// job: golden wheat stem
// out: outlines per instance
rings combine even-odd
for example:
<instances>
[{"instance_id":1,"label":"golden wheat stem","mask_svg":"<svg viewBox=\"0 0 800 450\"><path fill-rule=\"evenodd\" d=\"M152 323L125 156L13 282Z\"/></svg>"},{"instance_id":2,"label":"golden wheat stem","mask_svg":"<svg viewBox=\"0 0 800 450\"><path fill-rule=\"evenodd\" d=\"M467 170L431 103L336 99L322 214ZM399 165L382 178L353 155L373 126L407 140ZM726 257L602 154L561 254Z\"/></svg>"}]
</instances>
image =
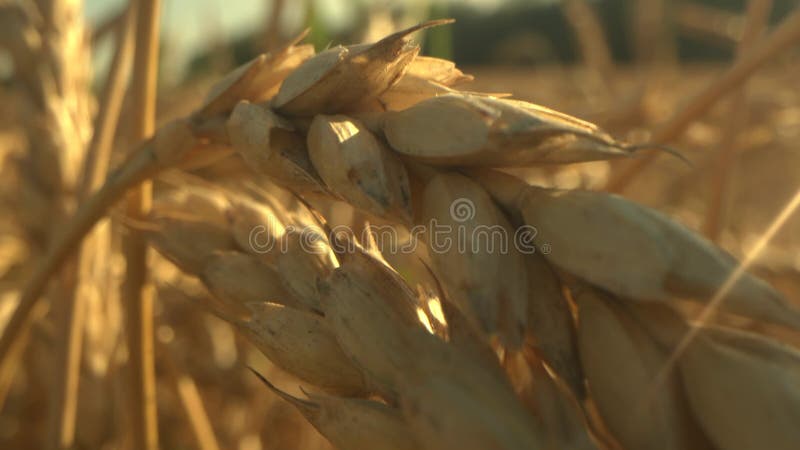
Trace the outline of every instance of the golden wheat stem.
<instances>
[{"instance_id":1,"label":"golden wheat stem","mask_svg":"<svg viewBox=\"0 0 800 450\"><path fill-rule=\"evenodd\" d=\"M93 134L84 165L79 192L80 198L84 200L101 186L107 176L111 156L112 144L117 127L131 66L134 46L133 34L134 16L132 9L128 9L123 21L115 23L119 25L116 33L117 45L111 64L110 72L101 96L102 100L99 106Z\"/></svg>"},{"instance_id":2,"label":"golden wheat stem","mask_svg":"<svg viewBox=\"0 0 800 450\"><path fill-rule=\"evenodd\" d=\"M54 229L58 229L62 222L74 209L73 177L77 172L84 154L86 142L85 137L91 131L87 106L90 95L87 62L88 50L81 13L83 2L60 0L40 3L41 22L34 20L38 27L36 33L41 40L41 46L35 44L27 49L32 53L28 57L38 61L34 78L38 83L34 96L39 96L42 117L31 121L32 153L50 151L50 162L62 175L48 191L50 210L55 213ZM62 411L71 409L77 402L78 375L80 358L71 358L68 349L80 347L83 327L81 310L82 304L74 302L80 296L76 289L79 285L77 266L73 264L61 275L59 289L54 291L51 298L58 306L53 316L57 338L51 361L54 369L49 412L47 416L48 428L44 443L50 448L64 448L70 444L74 435L74 420L64 427ZM4 361L2 379L10 379L13 375L14 362L20 359L27 342L28 331L24 327L17 340L10 343L8 358ZM30 20L38 14L33 10L29 9ZM47 124L45 128L38 128L36 122ZM63 370L69 373L62 377ZM18 68L24 71L24 64Z\"/></svg>"},{"instance_id":3,"label":"golden wheat stem","mask_svg":"<svg viewBox=\"0 0 800 450\"><path fill-rule=\"evenodd\" d=\"M159 345L159 351L168 355L162 359L167 376L173 385L180 400L189 423L200 450L219 450L219 446L197 386L193 379L186 373L183 367L178 366L178 360L169 354L169 349L164 345Z\"/></svg>"},{"instance_id":4,"label":"golden wheat stem","mask_svg":"<svg viewBox=\"0 0 800 450\"><path fill-rule=\"evenodd\" d=\"M269 51L270 51L276 48L280 45L280 19L286 4L285 0L273 0L266 23L266 28L264 34L264 48Z\"/></svg>"},{"instance_id":5,"label":"golden wheat stem","mask_svg":"<svg viewBox=\"0 0 800 450\"><path fill-rule=\"evenodd\" d=\"M76 277L79 271L74 259L61 276L62 284L75 287L68 292L64 292L52 306L58 337L53 351L55 366L58 370L51 395L51 403L50 429L48 433L48 448L55 450L71 448L74 441L75 421L77 408L80 373L80 366L86 303L80 290L81 282Z\"/></svg>"},{"instance_id":6,"label":"golden wheat stem","mask_svg":"<svg viewBox=\"0 0 800 450\"><path fill-rule=\"evenodd\" d=\"M107 213L109 209L118 203L130 189L179 163L180 159L197 147L198 143L194 140L187 142L181 139L186 138L185 132L193 132L200 136L218 136L219 132L216 118L212 118L209 123L201 121L195 124L195 129L190 131L182 126L188 126L186 121L173 123L162 128L166 135L163 143L159 144L158 136L140 143L130 156L115 172L111 173L104 185L81 205L75 214L56 235L43 258L38 262L20 295L18 306L9 319L0 340L0 381L15 368L13 352L19 342L23 341L28 326L46 312L47 307L38 302L53 275L58 272L70 256L79 246L82 240Z\"/></svg>"},{"instance_id":7,"label":"golden wheat stem","mask_svg":"<svg viewBox=\"0 0 800 450\"><path fill-rule=\"evenodd\" d=\"M743 105L746 98L744 87L736 92L729 109L729 116L725 131L716 156L716 163L711 176L711 191L703 226L703 232L711 240L717 243L724 226L724 212L729 195L730 179L736 165L736 138L745 118ZM745 28L737 49L737 54L739 58L743 57L766 27L773 4L772 0L750 0L747 9L747 16Z\"/></svg>"},{"instance_id":8,"label":"golden wheat stem","mask_svg":"<svg viewBox=\"0 0 800 450\"><path fill-rule=\"evenodd\" d=\"M91 282L93 267L107 242L102 242L103 234L95 234L89 236L82 244L77 260L77 288L72 296L60 305L53 305L61 312L57 316L64 337L57 342L56 356L62 375L53 395L55 400L53 430L50 435L52 448L71 448L73 444L76 419L85 313L85 296L81 289L84 284ZM99 109L93 134L85 160L78 194L80 199L86 199L90 193L98 188L107 175L112 140L116 129L127 78L130 68L132 48L132 14L126 14L126 20L120 23L121 27L117 31L117 48L111 66L111 73L107 82Z\"/></svg>"},{"instance_id":9,"label":"golden wheat stem","mask_svg":"<svg viewBox=\"0 0 800 450\"><path fill-rule=\"evenodd\" d=\"M670 29L670 25L672 21L670 9L674 7L672 2L668 0L640 0L632 4L633 9L631 26L633 39L631 45L634 51L634 55L639 62L648 65L657 65L660 69L673 65L677 62L677 47L674 36Z\"/></svg>"},{"instance_id":10,"label":"golden wheat stem","mask_svg":"<svg viewBox=\"0 0 800 450\"><path fill-rule=\"evenodd\" d=\"M138 230L130 229L123 241L122 246L126 261L125 281L122 287L122 298L126 321L126 334L129 351L131 426L134 449L153 450L158 448L153 329L153 287L149 281L147 271L147 240ZM133 139L140 140L152 136L155 126L158 55L160 0L140 0L137 4L137 44L134 55L134 65L131 91L134 111L132 129ZM152 201L152 183L148 180L142 183L128 195L126 213L131 220L144 220L150 210Z\"/></svg>"},{"instance_id":11,"label":"golden wheat stem","mask_svg":"<svg viewBox=\"0 0 800 450\"><path fill-rule=\"evenodd\" d=\"M0 378L5 377L6 373L15 369L13 354L19 341L23 341L24 333L32 322L41 317L47 311L47 307L39 302L49 280L64 264L71 254L77 249L83 238L106 213L109 207L117 203L131 187L152 176L160 170L159 163L152 155L153 143L151 139L142 144L136 158L130 160L120 172L113 174L101 190L80 207L74 218L67 223L63 231L55 238L47 253L38 264L21 294L18 306L10 318L0 340Z\"/></svg>"},{"instance_id":12,"label":"golden wheat stem","mask_svg":"<svg viewBox=\"0 0 800 450\"><path fill-rule=\"evenodd\" d=\"M765 38L706 88L691 99L687 105L662 126L655 131L652 138L653 144L664 144L678 137L696 120L711 109L722 98L740 85L767 62L800 40L800 9L798 9L782 22L778 28ZM618 193L623 192L639 174L643 172L661 153L653 152L628 165L611 177L606 187L607 191Z\"/></svg>"},{"instance_id":13,"label":"golden wheat stem","mask_svg":"<svg viewBox=\"0 0 800 450\"><path fill-rule=\"evenodd\" d=\"M562 3L562 9L569 25L578 40L581 56L586 66L595 71L601 76L605 85L611 88L613 62L610 49L601 23L592 7L584 0L569 0Z\"/></svg>"}]
</instances>

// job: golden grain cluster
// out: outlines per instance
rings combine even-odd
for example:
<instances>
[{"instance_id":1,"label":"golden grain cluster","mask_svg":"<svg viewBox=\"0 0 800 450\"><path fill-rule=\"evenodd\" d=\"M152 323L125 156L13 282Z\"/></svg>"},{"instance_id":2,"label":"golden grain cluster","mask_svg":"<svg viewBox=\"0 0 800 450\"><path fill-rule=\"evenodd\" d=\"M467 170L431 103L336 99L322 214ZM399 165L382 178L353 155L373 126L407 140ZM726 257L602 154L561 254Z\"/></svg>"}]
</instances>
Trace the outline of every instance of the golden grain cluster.
<instances>
[{"instance_id":1,"label":"golden grain cluster","mask_svg":"<svg viewBox=\"0 0 800 450\"><path fill-rule=\"evenodd\" d=\"M431 22L391 35L375 43L331 48L314 55L313 47L295 42L243 65L214 86L197 112L162 127L111 177L103 190L83 207L22 298L21 317L28 316L44 282L92 225L131 185L167 169L215 164L235 151L255 173L279 186L211 185L188 180L158 196L144 230L155 249L185 272L201 280L213 297L205 307L230 323L269 359L305 385L305 397L295 397L264 383L299 411L334 446L343 450L412 449L648 449L793 450L800 446L800 352L752 332L688 321L684 300L718 307L721 312L800 329L800 313L769 285L745 271L724 251L662 214L612 194L532 186L501 169L633 157L630 148L589 123L535 104L456 89L469 78L448 61L419 55L408 34L441 22ZM410 254L392 254L358 233L332 233L331 204L348 202L356 210L347 223L355 230L391 225L398 235L417 239L420 247ZM533 230L530 252L510 243L504 249L481 247L476 230L491 230L511 238L522 228ZM463 246L441 247L429 225L433 222L463 231ZM268 252L256 245L254 232L275 245ZM468 200L467 216L452 206Z\"/></svg>"}]
</instances>

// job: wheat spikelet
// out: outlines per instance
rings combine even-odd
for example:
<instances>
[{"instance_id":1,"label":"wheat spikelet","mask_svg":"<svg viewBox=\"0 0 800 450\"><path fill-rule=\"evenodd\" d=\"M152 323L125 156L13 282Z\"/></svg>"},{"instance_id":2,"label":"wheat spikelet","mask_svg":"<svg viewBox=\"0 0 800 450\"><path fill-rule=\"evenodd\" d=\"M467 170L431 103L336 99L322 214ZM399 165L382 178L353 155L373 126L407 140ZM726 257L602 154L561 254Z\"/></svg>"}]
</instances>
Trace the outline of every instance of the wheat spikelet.
<instances>
[{"instance_id":1,"label":"wheat spikelet","mask_svg":"<svg viewBox=\"0 0 800 450\"><path fill-rule=\"evenodd\" d=\"M769 338L745 331L715 326L697 325L692 339L678 356L677 368L686 390L688 401L694 416L712 442L719 448L742 449L767 447L772 448L796 448L800 440L796 425L800 397L797 380L800 367L800 351ZM637 306L631 309L641 324L667 348L675 348L690 329L690 325L675 311L663 308ZM748 427L740 426L746 422Z\"/></svg>"},{"instance_id":2,"label":"wheat spikelet","mask_svg":"<svg viewBox=\"0 0 800 450\"><path fill-rule=\"evenodd\" d=\"M303 33L283 48L268 54L262 54L231 72L211 87L203 103L195 115L199 117L213 117L221 113L230 112L240 100L247 100L255 103L266 100L274 96L284 79L306 60L313 56L314 52L313 45L295 45L308 33Z\"/></svg>"},{"instance_id":3,"label":"wheat spikelet","mask_svg":"<svg viewBox=\"0 0 800 450\"><path fill-rule=\"evenodd\" d=\"M259 375L265 385L295 407L337 448L360 449L410 450L419 448L419 444L410 433L407 425L400 414L396 409L376 401L360 399L336 397L320 394L307 394L308 400L293 397L279 390Z\"/></svg>"},{"instance_id":4,"label":"wheat spikelet","mask_svg":"<svg viewBox=\"0 0 800 450\"><path fill-rule=\"evenodd\" d=\"M403 369L412 365L412 355L408 354L404 339L410 330L422 331L416 312L416 296L406 285L397 283L393 276L381 268L365 255L358 253L342 263L320 286L323 310L345 352L368 375L368 380L393 398L397 397L399 378L403 376ZM372 336L366 340L362 336Z\"/></svg>"},{"instance_id":5,"label":"wheat spikelet","mask_svg":"<svg viewBox=\"0 0 800 450\"><path fill-rule=\"evenodd\" d=\"M309 158L327 187L353 205L381 217L396 217L399 221L411 222L410 190L408 176L405 168L398 158L361 123L345 116L333 116L317 115L312 122L308 134Z\"/></svg>"},{"instance_id":6,"label":"wheat spikelet","mask_svg":"<svg viewBox=\"0 0 800 450\"><path fill-rule=\"evenodd\" d=\"M419 30L444 23L449 21L432 21L390 35L374 44L332 48L308 60L289 76L271 102L277 111L288 116L311 116L322 113L335 113L344 111L351 107L375 98L396 82L419 51L418 47L409 45L406 36Z\"/></svg>"},{"instance_id":7,"label":"wheat spikelet","mask_svg":"<svg viewBox=\"0 0 800 450\"><path fill-rule=\"evenodd\" d=\"M444 444L472 448L536 448L539 437L535 429L535 423L516 399L510 386L497 365L458 346L447 345L422 327L414 313L415 296L391 269L359 252L343 262L326 283L326 316L333 320L336 334L345 349L373 379L393 390L399 398L404 415L425 448L441 448ZM370 341L360 339L364 335L375 336ZM502 412L500 416L488 411Z\"/></svg>"},{"instance_id":8,"label":"wheat spikelet","mask_svg":"<svg viewBox=\"0 0 800 450\"><path fill-rule=\"evenodd\" d=\"M246 203L253 211L258 204L231 192L221 198L220 193L192 186L183 188L157 202L151 222L153 228L147 232L158 251L188 273L199 277L210 291L227 307L239 312L245 319L231 317L232 324L242 330L271 361L302 380L332 392L350 395L367 393L363 376L344 355L327 325L318 314L309 311L321 309L316 292L316 280L323 275L317 272L321 267L308 267L309 262L326 260L292 245L273 249L276 255L269 259L245 253L245 249L238 248L234 235L235 216ZM203 211L210 213L204 222L198 214ZM161 216L166 207L173 212L171 216ZM219 311L224 318L230 313ZM298 296L292 296L291 291L298 292ZM280 225L275 216L270 217Z\"/></svg>"},{"instance_id":9,"label":"wheat spikelet","mask_svg":"<svg viewBox=\"0 0 800 450\"><path fill-rule=\"evenodd\" d=\"M270 360L295 376L329 392L347 396L362 396L369 393L363 375L346 357L324 318L316 314L293 309L285 306L264 302L249 305L253 312L252 317L243 325L255 344Z\"/></svg>"},{"instance_id":10,"label":"wheat spikelet","mask_svg":"<svg viewBox=\"0 0 800 450\"><path fill-rule=\"evenodd\" d=\"M537 240L548 243L554 250L547 255L548 260L560 268L625 298L647 301L668 301L676 297L702 301L710 300L736 268L735 260L707 241L663 215L617 196L585 191L557 191L532 187L526 190L520 205L526 222L538 230ZM800 314L777 292L755 276L745 273L735 283L720 306L726 310L797 328L800 324Z\"/></svg>"},{"instance_id":11,"label":"wheat spikelet","mask_svg":"<svg viewBox=\"0 0 800 450\"><path fill-rule=\"evenodd\" d=\"M305 141L301 136L293 131L294 127L284 119L276 115L264 106L241 102L236 106L227 123L227 131L234 149L258 172L268 176L285 186L301 192L310 191L326 191L309 158Z\"/></svg>"},{"instance_id":12,"label":"wheat spikelet","mask_svg":"<svg viewBox=\"0 0 800 450\"><path fill-rule=\"evenodd\" d=\"M587 290L576 296L579 310L579 322L578 333L581 358L591 394L605 422L614 435L625 448L649 449L682 449L705 448L705 441L689 411L679 378L672 376L660 384L656 384L659 370L663 368L668 356L644 330L628 317L621 313L610 297L591 290Z\"/></svg>"},{"instance_id":13,"label":"wheat spikelet","mask_svg":"<svg viewBox=\"0 0 800 450\"><path fill-rule=\"evenodd\" d=\"M256 257L237 251L220 251L215 253L206 262L199 276L211 293L227 303L244 306L255 302L274 301L297 308L305 306L297 300L283 287L281 279L274 267L260 260Z\"/></svg>"},{"instance_id":14,"label":"wheat spikelet","mask_svg":"<svg viewBox=\"0 0 800 450\"><path fill-rule=\"evenodd\" d=\"M480 185L463 176L454 174L443 174L435 177L427 183L422 200L422 223L429 226L425 233L430 255L438 275L443 282L448 297L477 328L487 333L499 335L507 346L518 347L521 343L527 319L528 285L524 259L511 242L498 240L498 236L506 238L513 235L510 224ZM436 227L447 227L451 239L446 248L438 248L436 244L445 244L434 234ZM464 207L464 211L453 209L453 205ZM501 279L501 270L505 275Z\"/></svg>"},{"instance_id":15,"label":"wheat spikelet","mask_svg":"<svg viewBox=\"0 0 800 450\"><path fill-rule=\"evenodd\" d=\"M535 251L525 256L530 294L527 312L527 333L532 337L534 346L540 350L542 358L546 361L549 367L560 376L578 397L584 397L584 377L579 360L573 316L561 282L540 251ZM475 181L479 182L510 217L515 226L525 223L520 205L528 185L517 177L501 172L478 169L467 172ZM530 247L539 231L534 228L533 235L522 234L519 238L520 245Z\"/></svg>"},{"instance_id":16,"label":"wheat spikelet","mask_svg":"<svg viewBox=\"0 0 800 450\"><path fill-rule=\"evenodd\" d=\"M597 128L569 116L521 102L459 93L454 93L431 98L401 111L387 113L383 123L383 130L389 143L394 150L424 162L437 165L494 167L521 166L542 163L564 163L600 160L627 156L628 152Z\"/></svg>"},{"instance_id":17,"label":"wheat spikelet","mask_svg":"<svg viewBox=\"0 0 800 450\"><path fill-rule=\"evenodd\" d=\"M552 370L560 376L576 396L581 397L585 394L582 370L579 359L574 320L560 283L555 274L540 254L526 255L527 274L530 288L527 318L528 333L533 336L533 345L541 350L541 354Z\"/></svg>"},{"instance_id":18,"label":"wheat spikelet","mask_svg":"<svg viewBox=\"0 0 800 450\"><path fill-rule=\"evenodd\" d=\"M537 417L549 448L592 449L601 448L589 429L580 404L572 395L568 387L560 383L558 379L553 377L544 362L529 354L517 353L507 357L504 364L517 394L533 414Z\"/></svg>"},{"instance_id":19,"label":"wheat spikelet","mask_svg":"<svg viewBox=\"0 0 800 450\"><path fill-rule=\"evenodd\" d=\"M798 385L798 371L800 356L797 352L753 336L741 335L734 340L735 344L713 340L713 333L709 336L699 335L688 348L680 363L681 372L693 412L712 441L721 448L736 449L770 448L779 449L793 449L800 445L800 436L797 425L800 397L800 389Z\"/></svg>"}]
</instances>

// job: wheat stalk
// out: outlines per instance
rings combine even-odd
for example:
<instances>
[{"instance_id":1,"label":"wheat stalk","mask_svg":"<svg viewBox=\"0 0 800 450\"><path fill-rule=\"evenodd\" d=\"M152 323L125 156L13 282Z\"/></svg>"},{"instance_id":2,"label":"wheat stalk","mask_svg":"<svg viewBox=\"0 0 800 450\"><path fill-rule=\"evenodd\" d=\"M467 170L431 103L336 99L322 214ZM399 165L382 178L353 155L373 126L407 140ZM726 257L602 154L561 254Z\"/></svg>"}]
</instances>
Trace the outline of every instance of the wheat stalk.
<instances>
[{"instance_id":1,"label":"wheat stalk","mask_svg":"<svg viewBox=\"0 0 800 450\"><path fill-rule=\"evenodd\" d=\"M712 177L712 190L708 205L709 212L706 214L703 226L704 234L711 240L717 242L724 226L724 216L727 205L726 196L730 183L729 177L734 168L734 156L736 151L735 138L737 131L746 118L743 113L746 96L746 83L734 95L730 109L731 113L724 139L719 146L716 167ZM772 7L772 0L754 0L748 3L746 25L737 48L737 53L740 57L746 53L766 27Z\"/></svg>"},{"instance_id":2,"label":"wheat stalk","mask_svg":"<svg viewBox=\"0 0 800 450\"><path fill-rule=\"evenodd\" d=\"M770 60L795 44L800 40L800 10L797 10L784 20L770 35L753 45L753 48L740 58L730 68L707 87L691 99L686 106L679 111L653 133L652 142L656 144L669 142L679 136L699 117L708 111L729 92L742 84L758 69ZM658 153L652 153L620 170L608 183L606 189L611 192L622 193L638 175L657 158Z\"/></svg>"},{"instance_id":3,"label":"wheat stalk","mask_svg":"<svg viewBox=\"0 0 800 450\"><path fill-rule=\"evenodd\" d=\"M129 361L130 378L129 389L131 412L131 436L134 447L151 450L158 448L158 430L156 413L155 366L153 334L154 292L147 273L147 244L142 235L134 229L124 239L122 245L126 261L126 269L121 298L125 312L127 345L130 354ZM133 122L131 128L132 137L136 140L146 139L153 134L155 127L155 105L157 84L160 0L140 0L135 3L137 44L135 49L131 93L133 104ZM145 180L128 194L126 211L128 216L135 220L145 217L151 208L152 186L150 181Z\"/></svg>"},{"instance_id":4,"label":"wheat stalk","mask_svg":"<svg viewBox=\"0 0 800 450\"><path fill-rule=\"evenodd\" d=\"M41 212L51 214L50 220L43 220L44 216L34 218L35 222L26 223L26 218L21 219L25 228L42 234L33 238L49 244L54 233L42 225L48 224L56 229L72 211L82 192L81 175L88 138L91 132L89 105L90 100L87 38L81 15L82 2L56 1L37 4L2 4L13 28L25 37L11 44L18 78L27 81L30 115L27 119L30 147L26 162L28 175L24 180L23 191L35 192L45 207ZM84 319L85 294L98 280L86 270L92 259L88 249L87 254L76 260L62 276L60 290L52 295L62 297L53 302L58 337L53 360L54 383L51 395L52 401L49 419L48 448L67 448L73 444ZM26 346L27 332L23 331L21 340L13 344L19 353Z\"/></svg>"},{"instance_id":5,"label":"wheat stalk","mask_svg":"<svg viewBox=\"0 0 800 450\"><path fill-rule=\"evenodd\" d=\"M304 399L265 383L339 448L514 449L530 448L629 449L747 448L764 443L779 448L795 448L800 442L792 421L797 414L796 352L764 337L692 323L671 309L685 300L712 304L721 286L730 285L720 310L797 329L800 313L766 283L741 269L733 258L668 217L620 197L599 192L546 189L491 169L630 157L631 149L594 125L536 104L458 91L450 87L466 77L453 66L434 59L420 59L407 36L436 22L413 27L371 44L332 48L316 55L296 42L252 61L223 78L196 112L156 130L78 212L24 292L0 344L3 365L34 312L44 286L99 218L133 186L169 168L217 161L208 154L237 152L259 177L267 177L292 193L273 188L257 191L239 185L199 184L178 177L178 187L157 198L152 212L130 225L182 271L199 279L216 299L204 305L235 328L265 356L304 385ZM524 225L537 229L531 241L539 253L441 250L434 234L422 232L423 249L401 258L380 247L376 239L335 233L324 213L343 200L361 211L347 220L350 228L365 228L364 215L414 237L410 227L435 220L470 231L489 228L507 234ZM744 423L749 407L765 418L776 404L788 413L779 421L760 420L730 436L723 431ZM728 411L722 399L730 387L745 392ZM459 216L458 200L469 200L471 214ZM693 330L698 334L680 353L683 337ZM282 245L264 248L254 236Z\"/></svg>"}]
</instances>

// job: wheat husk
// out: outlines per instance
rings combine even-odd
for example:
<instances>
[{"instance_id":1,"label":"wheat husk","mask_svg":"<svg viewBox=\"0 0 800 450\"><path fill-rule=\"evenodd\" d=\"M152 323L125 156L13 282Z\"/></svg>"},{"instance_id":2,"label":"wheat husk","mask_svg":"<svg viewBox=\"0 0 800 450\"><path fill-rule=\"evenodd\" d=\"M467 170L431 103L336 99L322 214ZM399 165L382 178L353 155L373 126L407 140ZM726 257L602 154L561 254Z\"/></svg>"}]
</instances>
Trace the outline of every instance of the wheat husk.
<instances>
[{"instance_id":1,"label":"wheat husk","mask_svg":"<svg viewBox=\"0 0 800 450\"><path fill-rule=\"evenodd\" d=\"M249 304L259 302L271 302L302 309L303 304L296 300L283 286L280 278L273 266L268 265L256 257L237 251L223 251L214 254L211 258L207 260L201 272L200 277L211 293L226 303L236 304L243 307Z\"/></svg>"},{"instance_id":2,"label":"wheat husk","mask_svg":"<svg viewBox=\"0 0 800 450\"><path fill-rule=\"evenodd\" d=\"M276 268L285 289L295 298L306 307L318 311L323 311L322 302L318 286L318 281L327 278L338 265L338 262L333 254L325 236L317 229L306 228L296 232L287 233L282 240L281 244L283 247L277 261Z\"/></svg>"},{"instance_id":3,"label":"wheat husk","mask_svg":"<svg viewBox=\"0 0 800 450\"><path fill-rule=\"evenodd\" d=\"M411 218L410 190L408 176L405 168L399 158L387 148L360 122L342 115L334 116L319 115L314 118L308 133L308 146L310 159L322 179L329 188L354 206L381 217L395 218L405 222L410 222Z\"/></svg>"},{"instance_id":4,"label":"wheat husk","mask_svg":"<svg viewBox=\"0 0 800 450\"><path fill-rule=\"evenodd\" d=\"M707 444L688 408L680 379L672 375L663 381L657 379L669 357L644 330L614 305L615 300L601 293L588 289L575 296L579 311L579 323L578 332L580 355L590 392L605 423L624 448L649 449L680 449L707 448Z\"/></svg>"},{"instance_id":5,"label":"wheat husk","mask_svg":"<svg viewBox=\"0 0 800 450\"><path fill-rule=\"evenodd\" d=\"M590 431L580 404L571 393L570 388L563 384L558 378L554 378L546 365L529 353L518 353L507 355L504 364L517 394L524 403L541 424L542 433L546 436L547 448L592 449L602 448Z\"/></svg>"},{"instance_id":6,"label":"wheat husk","mask_svg":"<svg viewBox=\"0 0 800 450\"><path fill-rule=\"evenodd\" d=\"M449 345L423 328L415 313L415 296L399 276L383 263L362 252L357 252L348 256L325 284L325 311L343 348L364 371L398 398L404 416L424 448L440 448L451 445L457 448L538 448L539 438L535 422L518 401L497 363L457 345ZM368 340L362 339L365 335L373 336Z\"/></svg>"},{"instance_id":7,"label":"wheat husk","mask_svg":"<svg viewBox=\"0 0 800 450\"><path fill-rule=\"evenodd\" d=\"M402 111L388 112L383 120L383 130L390 147L402 154L428 164L452 166L514 167L544 163L573 163L624 157L629 154L622 146L592 125L566 115L527 103L460 93L453 93L424 100Z\"/></svg>"},{"instance_id":8,"label":"wheat husk","mask_svg":"<svg viewBox=\"0 0 800 450\"><path fill-rule=\"evenodd\" d=\"M407 36L422 29L448 22L439 20L424 23L393 34L373 44L345 47L335 47L319 54L305 62L286 79L271 103L277 111L288 116L312 116L318 114L330 114L347 111L351 107L375 98L396 82L417 54L420 48L408 44Z\"/></svg>"},{"instance_id":9,"label":"wheat husk","mask_svg":"<svg viewBox=\"0 0 800 450\"><path fill-rule=\"evenodd\" d=\"M416 77L432 81L450 87L455 86L472 81L475 78L470 75L465 74L456 67L455 63L444 59L427 56L416 56L408 66L403 78L410 77Z\"/></svg>"},{"instance_id":10,"label":"wheat husk","mask_svg":"<svg viewBox=\"0 0 800 450\"><path fill-rule=\"evenodd\" d=\"M243 251L260 257L266 261L272 262L276 261L281 250L280 245L286 229L279 212L268 205L240 195L230 199L230 205L226 212L231 234L234 240Z\"/></svg>"},{"instance_id":11,"label":"wheat husk","mask_svg":"<svg viewBox=\"0 0 800 450\"><path fill-rule=\"evenodd\" d=\"M527 319L528 288L527 273L523 256L510 240L513 233L507 220L480 186L464 176L455 174L443 174L435 177L428 183L422 197L422 215L421 222L427 226L425 237L436 274L441 280L446 292L447 300L453 302L478 330L499 336L507 346L520 347ZM432 233L433 226L448 227L449 245L435 242L441 238ZM495 238L495 230L506 240L506 249ZM458 209L459 202L463 203L466 215L462 218ZM484 236L482 245L479 233L486 229ZM436 245L446 245L440 248Z\"/></svg>"},{"instance_id":12,"label":"wheat husk","mask_svg":"<svg viewBox=\"0 0 800 450\"><path fill-rule=\"evenodd\" d=\"M205 222L223 226L227 224L226 210L231 207L229 200L223 193L213 189L196 185L185 185L165 193L158 195L154 201L152 212L153 216L181 216L201 218Z\"/></svg>"},{"instance_id":13,"label":"wheat husk","mask_svg":"<svg viewBox=\"0 0 800 450\"><path fill-rule=\"evenodd\" d=\"M549 245L553 250L545 256L555 266L624 298L641 301L669 301L678 297L707 303L712 298L735 270L737 262L719 248L663 215L617 196L585 191L561 191L530 187L526 192L521 207L526 223L537 230L536 242ZM764 282L745 272L728 292L719 308L725 310L796 328L800 325L800 313L786 302L781 295Z\"/></svg>"},{"instance_id":14,"label":"wheat husk","mask_svg":"<svg viewBox=\"0 0 800 450\"><path fill-rule=\"evenodd\" d=\"M307 30L284 47L272 53L262 54L236 68L225 76L210 88L202 105L194 115L201 117L210 117L223 113L230 112L238 102L244 99L255 103L264 101L274 96L284 79L306 60L314 56L314 48L311 44L296 45L306 36Z\"/></svg>"},{"instance_id":15,"label":"wheat husk","mask_svg":"<svg viewBox=\"0 0 800 450\"><path fill-rule=\"evenodd\" d=\"M369 393L362 374L344 353L324 318L314 313L298 310L278 304L261 302L248 305L252 311L252 317L241 325L258 349L274 363L296 377L332 393L348 396L361 396Z\"/></svg>"},{"instance_id":16,"label":"wheat husk","mask_svg":"<svg viewBox=\"0 0 800 450\"><path fill-rule=\"evenodd\" d=\"M257 105L242 101L236 106L227 122L227 130L232 146L256 172L267 176L285 187L297 192L324 192L325 189L308 156L305 139L295 131L291 124L274 113L264 105Z\"/></svg>"},{"instance_id":17,"label":"wheat husk","mask_svg":"<svg viewBox=\"0 0 800 450\"><path fill-rule=\"evenodd\" d=\"M565 297L560 283L555 273L539 253L526 255L527 274L530 288L527 317L527 334L533 338L533 345L540 351L543 358L556 374L561 377L576 397L581 398L585 395L584 377L578 352L575 323L568 301Z\"/></svg>"},{"instance_id":18,"label":"wheat husk","mask_svg":"<svg viewBox=\"0 0 800 450\"><path fill-rule=\"evenodd\" d=\"M216 252L223 251L236 250L236 244L227 228L207 222L197 217L177 217L163 216L153 218L151 222L154 230L146 230L147 236L162 255L186 272L196 274L201 273Z\"/></svg>"},{"instance_id":19,"label":"wheat husk","mask_svg":"<svg viewBox=\"0 0 800 450\"><path fill-rule=\"evenodd\" d=\"M408 352L406 340L409 333L416 331L425 332L416 313L416 295L404 284L399 282L392 270L364 253L356 252L346 260L326 279L319 284L324 315L330 322L338 341L346 353L368 376L370 382L380 387L382 392L396 398L399 382L398 377L402 377L404 369L412 365L414 356ZM370 335L370 339L363 338Z\"/></svg>"},{"instance_id":20,"label":"wheat husk","mask_svg":"<svg viewBox=\"0 0 800 450\"><path fill-rule=\"evenodd\" d=\"M400 400L401 407L409 424L427 449L448 448L487 449L544 448L544 435L533 416L529 414L520 401L496 364L488 364L486 360L468 352L462 352L459 347L446 345L433 336L416 334L411 349L417 351L416 369L406 370L407 376L403 379Z\"/></svg>"},{"instance_id":21,"label":"wheat husk","mask_svg":"<svg viewBox=\"0 0 800 450\"><path fill-rule=\"evenodd\" d=\"M359 450L410 450L419 448L419 444L410 432L402 417L396 409L379 402L371 400L339 397L315 393L306 393L308 400L298 398L281 391L259 375L263 382L274 392L297 409L309 422L337 448Z\"/></svg>"},{"instance_id":22,"label":"wheat husk","mask_svg":"<svg viewBox=\"0 0 800 450\"><path fill-rule=\"evenodd\" d=\"M800 444L800 430L797 426L800 420L800 354L797 350L760 336L736 330L712 329L700 331L687 347L679 361L680 373L685 385L692 411L706 433L718 448L736 450L768 448L773 449L796 449Z\"/></svg>"},{"instance_id":23,"label":"wheat husk","mask_svg":"<svg viewBox=\"0 0 800 450\"><path fill-rule=\"evenodd\" d=\"M402 111L430 98L452 93L457 92L445 85L425 78L406 74L394 85L378 97L377 102L380 107L379 111Z\"/></svg>"}]
</instances>

